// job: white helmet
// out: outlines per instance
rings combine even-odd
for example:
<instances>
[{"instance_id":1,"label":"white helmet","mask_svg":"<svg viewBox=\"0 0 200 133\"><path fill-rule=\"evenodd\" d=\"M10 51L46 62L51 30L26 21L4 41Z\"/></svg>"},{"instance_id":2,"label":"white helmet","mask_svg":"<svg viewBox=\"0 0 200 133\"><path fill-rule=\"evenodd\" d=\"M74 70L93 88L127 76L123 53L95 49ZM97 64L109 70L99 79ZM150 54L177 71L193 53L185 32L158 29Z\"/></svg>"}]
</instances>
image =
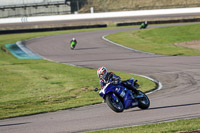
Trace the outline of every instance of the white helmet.
<instances>
[{"instance_id":1,"label":"white helmet","mask_svg":"<svg viewBox=\"0 0 200 133\"><path fill-rule=\"evenodd\" d=\"M104 79L105 78L107 74L107 70L106 67L103 66L101 67L97 70L97 74L100 79Z\"/></svg>"},{"instance_id":2,"label":"white helmet","mask_svg":"<svg viewBox=\"0 0 200 133\"><path fill-rule=\"evenodd\" d=\"M74 41L77 39L73 38L71 39Z\"/></svg>"}]
</instances>

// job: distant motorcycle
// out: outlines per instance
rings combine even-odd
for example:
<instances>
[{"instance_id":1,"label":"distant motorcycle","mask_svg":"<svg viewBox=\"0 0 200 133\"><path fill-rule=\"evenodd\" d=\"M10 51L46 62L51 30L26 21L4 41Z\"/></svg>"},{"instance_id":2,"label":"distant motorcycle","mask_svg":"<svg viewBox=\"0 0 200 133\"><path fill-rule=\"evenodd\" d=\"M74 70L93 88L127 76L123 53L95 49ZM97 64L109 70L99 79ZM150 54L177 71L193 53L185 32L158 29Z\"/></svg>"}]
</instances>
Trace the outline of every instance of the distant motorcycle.
<instances>
[{"instance_id":1,"label":"distant motorcycle","mask_svg":"<svg viewBox=\"0 0 200 133\"><path fill-rule=\"evenodd\" d=\"M76 42L72 41L70 45L71 50L74 50L76 45Z\"/></svg>"},{"instance_id":2,"label":"distant motorcycle","mask_svg":"<svg viewBox=\"0 0 200 133\"><path fill-rule=\"evenodd\" d=\"M111 83L108 83L100 90L99 95L105 100L107 104L113 111L118 112L123 112L124 109L130 109L128 108L138 107L142 109L148 109L150 105L150 101L148 97L141 91L137 90L139 91L139 94L137 95L133 92L130 90L126 88L120 83L116 85ZM128 81L133 84L134 83L134 79L132 78L128 80ZM94 91L98 91L100 89L96 88L95 87Z\"/></svg>"},{"instance_id":3,"label":"distant motorcycle","mask_svg":"<svg viewBox=\"0 0 200 133\"><path fill-rule=\"evenodd\" d=\"M140 27L140 29L146 29L148 25L148 22L146 21L142 23Z\"/></svg>"},{"instance_id":4,"label":"distant motorcycle","mask_svg":"<svg viewBox=\"0 0 200 133\"><path fill-rule=\"evenodd\" d=\"M70 46L71 50L75 50L74 49L77 43L77 40L75 38L71 38L73 39L70 41Z\"/></svg>"}]
</instances>

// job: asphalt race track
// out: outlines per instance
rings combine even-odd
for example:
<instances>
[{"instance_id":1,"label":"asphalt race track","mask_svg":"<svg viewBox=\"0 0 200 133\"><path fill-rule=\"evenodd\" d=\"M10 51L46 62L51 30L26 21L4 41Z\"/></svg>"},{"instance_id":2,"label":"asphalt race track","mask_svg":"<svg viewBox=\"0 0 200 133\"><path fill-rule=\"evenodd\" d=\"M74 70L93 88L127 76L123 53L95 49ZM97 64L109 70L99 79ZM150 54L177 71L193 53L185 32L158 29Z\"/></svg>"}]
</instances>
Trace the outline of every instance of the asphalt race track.
<instances>
[{"instance_id":1,"label":"asphalt race track","mask_svg":"<svg viewBox=\"0 0 200 133\"><path fill-rule=\"evenodd\" d=\"M101 66L106 66L109 70L140 74L148 76L160 81L163 85L163 88L159 91L148 95L151 102L150 108L147 110L140 110L139 108L135 108L127 110L122 113L115 113L105 103L55 112L16 118L0 120L0 133L55 133L78 132L82 132L101 129L147 124L189 118L200 117L200 56L192 57L170 56L159 55L137 52L117 46L102 39L102 36L112 33L129 30L137 30L138 28L128 29L106 30L86 32L67 34L31 39L26 42L28 48L49 60L67 64L71 64L96 69ZM75 50L71 50L68 43L73 37L77 38L78 44Z\"/></svg>"}]
</instances>

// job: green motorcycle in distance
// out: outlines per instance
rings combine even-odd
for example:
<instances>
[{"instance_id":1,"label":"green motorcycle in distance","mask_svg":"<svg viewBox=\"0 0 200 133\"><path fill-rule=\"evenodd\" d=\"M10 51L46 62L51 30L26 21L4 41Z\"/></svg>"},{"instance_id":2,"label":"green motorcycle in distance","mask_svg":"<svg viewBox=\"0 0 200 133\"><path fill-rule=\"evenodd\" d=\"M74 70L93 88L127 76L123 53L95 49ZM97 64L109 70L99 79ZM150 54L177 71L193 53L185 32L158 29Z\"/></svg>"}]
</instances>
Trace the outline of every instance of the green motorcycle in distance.
<instances>
[{"instance_id":1,"label":"green motorcycle in distance","mask_svg":"<svg viewBox=\"0 0 200 133\"><path fill-rule=\"evenodd\" d=\"M73 38L70 43L70 46L71 50L74 50L75 46L76 46L77 42L75 38Z\"/></svg>"},{"instance_id":2,"label":"green motorcycle in distance","mask_svg":"<svg viewBox=\"0 0 200 133\"><path fill-rule=\"evenodd\" d=\"M148 25L148 22L146 21L142 23L140 29L146 29Z\"/></svg>"}]
</instances>

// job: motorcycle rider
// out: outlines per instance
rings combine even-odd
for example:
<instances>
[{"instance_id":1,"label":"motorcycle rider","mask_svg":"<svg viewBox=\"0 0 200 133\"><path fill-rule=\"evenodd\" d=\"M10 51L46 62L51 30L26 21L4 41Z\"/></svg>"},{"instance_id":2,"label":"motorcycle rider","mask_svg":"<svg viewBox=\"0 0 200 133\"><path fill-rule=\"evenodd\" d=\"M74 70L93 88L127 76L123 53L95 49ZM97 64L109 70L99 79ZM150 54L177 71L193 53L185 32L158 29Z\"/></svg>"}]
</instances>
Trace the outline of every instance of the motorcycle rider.
<instances>
[{"instance_id":1,"label":"motorcycle rider","mask_svg":"<svg viewBox=\"0 0 200 133\"><path fill-rule=\"evenodd\" d=\"M70 42L71 45L76 45L77 44L77 40L74 38L72 38L72 40Z\"/></svg>"},{"instance_id":2,"label":"motorcycle rider","mask_svg":"<svg viewBox=\"0 0 200 133\"><path fill-rule=\"evenodd\" d=\"M139 87L137 86L140 86L135 82L134 81L134 86L133 85L132 86L130 82L126 81L121 81L121 78L113 73L114 72L108 72L106 68L106 67L103 66L101 67L97 70L97 74L99 78L99 82L101 86L101 88L105 86L107 83L111 83L116 84L120 83L125 87L130 90L132 90L137 96L139 93L139 91L134 87L135 86Z\"/></svg>"},{"instance_id":3,"label":"motorcycle rider","mask_svg":"<svg viewBox=\"0 0 200 133\"><path fill-rule=\"evenodd\" d=\"M140 29L142 29L143 27L143 29L147 28L148 24L148 22L146 21L142 23Z\"/></svg>"}]
</instances>

